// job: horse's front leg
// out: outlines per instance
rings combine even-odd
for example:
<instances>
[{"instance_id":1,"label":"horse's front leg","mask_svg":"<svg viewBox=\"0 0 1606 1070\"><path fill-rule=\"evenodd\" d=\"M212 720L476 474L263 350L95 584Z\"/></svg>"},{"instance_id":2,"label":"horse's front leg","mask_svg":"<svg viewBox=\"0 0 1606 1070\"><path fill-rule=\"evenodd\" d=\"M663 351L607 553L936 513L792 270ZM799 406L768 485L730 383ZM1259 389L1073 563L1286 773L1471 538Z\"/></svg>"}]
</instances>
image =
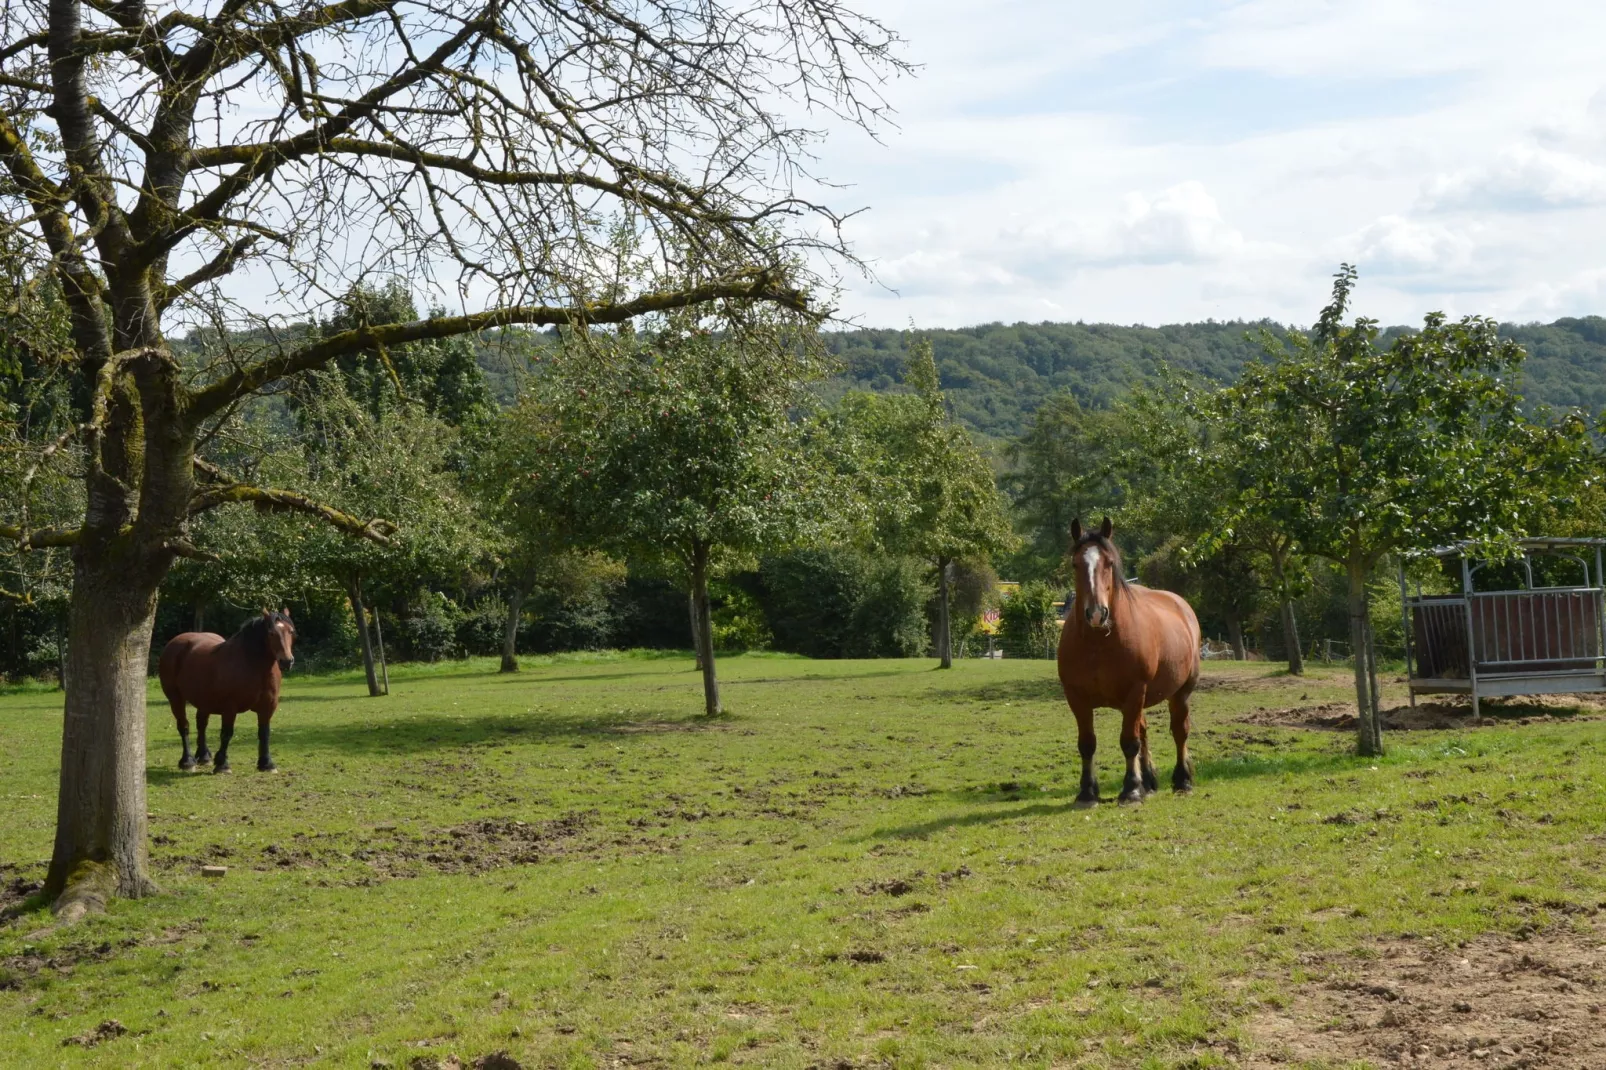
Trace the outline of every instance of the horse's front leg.
<instances>
[{"instance_id":1,"label":"horse's front leg","mask_svg":"<svg viewBox=\"0 0 1606 1070\"><path fill-rule=\"evenodd\" d=\"M219 747L213 762L213 773L229 772L230 768L228 757L228 749L235 727L236 714L232 713L221 714L222 726L220 732Z\"/></svg>"},{"instance_id":2,"label":"horse's front leg","mask_svg":"<svg viewBox=\"0 0 1606 1070\"><path fill-rule=\"evenodd\" d=\"M259 771L266 772L276 771L277 767L271 758L269 744L271 719L274 711L270 709L265 712L258 711L257 718L258 730L257 737L259 754L257 767Z\"/></svg>"},{"instance_id":3,"label":"horse's front leg","mask_svg":"<svg viewBox=\"0 0 1606 1070\"><path fill-rule=\"evenodd\" d=\"M1122 790L1117 802L1124 804L1142 802L1145 794L1140 759L1142 750L1141 727L1143 720L1143 696L1141 691L1124 702L1122 709L1121 749L1125 759L1125 773Z\"/></svg>"},{"instance_id":4,"label":"horse's front leg","mask_svg":"<svg viewBox=\"0 0 1606 1070\"><path fill-rule=\"evenodd\" d=\"M197 734L196 750L193 756L194 764L201 765L211 761L212 755L207 742L207 732L210 713L198 707L196 716Z\"/></svg>"},{"instance_id":5,"label":"horse's front leg","mask_svg":"<svg viewBox=\"0 0 1606 1070\"><path fill-rule=\"evenodd\" d=\"M1100 800L1094 761L1096 749L1096 738L1094 728L1094 706L1075 702L1071 702L1072 710L1077 723L1078 743L1082 768L1079 794L1075 803L1080 807L1095 806Z\"/></svg>"},{"instance_id":6,"label":"horse's front leg","mask_svg":"<svg viewBox=\"0 0 1606 1070\"><path fill-rule=\"evenodd\" d=\"M1138 717L1138 736L1140 744L1140 769L1143 787L1146 793L1159 791L1158 775L1151 754L1147 729L1146 712L1140 711Z\"/></svg>"}]
</instances>

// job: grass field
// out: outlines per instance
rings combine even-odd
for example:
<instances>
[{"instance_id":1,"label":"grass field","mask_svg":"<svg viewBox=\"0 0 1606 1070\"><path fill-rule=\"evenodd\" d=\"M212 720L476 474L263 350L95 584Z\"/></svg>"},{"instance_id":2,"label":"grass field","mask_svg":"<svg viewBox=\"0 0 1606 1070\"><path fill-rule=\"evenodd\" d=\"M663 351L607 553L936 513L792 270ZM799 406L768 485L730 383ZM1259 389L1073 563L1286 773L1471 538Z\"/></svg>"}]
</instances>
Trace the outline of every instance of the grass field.
<instances>
[{"instance_id":1,"label":"grass field","mask_svg":"<svg viewBox=\"0 0 1606 1070\"><path fill-rule=\"evenodd\" d=\"M393 669L391 697L367 699L358 677L290 678L274 729L279 773L179 773L177 736L153 686L149 797L155 871L167 893L54 932L47 910L29 909L0 924L0 1066L384 1066L505 1051L527 1066L1231 1066L1255 1048L1247 1022L1280 1003L1329 956L1360 954L1406 932L1424 940L1581 925L1606 894L1600 867L1602 722L1562 716L1478 728L1392 733L1386 759L1354 759L1349 733L1276 726L1254 712L1344 701L1350 683L1338 669L1290 680L1264 665L1211 665L1195 706L1198 791L1129 807L1072 808L1078 770L1073 725L1047 661L964 662L944 673L921 661L828 662L751 655L722 661L729 717L700 719L698 680L686 658L602 655L527 662L523 674L498 676L491 662ZM47 690L0 695L0 886L40 879L52 836L61 699ZM1120 789L1116 714L1100 712L1100 786L1108 799ZM1173 748L1163 729L1154 734L1162 783L1168 783ZM202 879L203 862L230 866L223 880ZM242 721L239 756L249 758L254 731ZM128 1032L99 1038L95 1027L113 1018Z\"/></svg>"}]
</instances>

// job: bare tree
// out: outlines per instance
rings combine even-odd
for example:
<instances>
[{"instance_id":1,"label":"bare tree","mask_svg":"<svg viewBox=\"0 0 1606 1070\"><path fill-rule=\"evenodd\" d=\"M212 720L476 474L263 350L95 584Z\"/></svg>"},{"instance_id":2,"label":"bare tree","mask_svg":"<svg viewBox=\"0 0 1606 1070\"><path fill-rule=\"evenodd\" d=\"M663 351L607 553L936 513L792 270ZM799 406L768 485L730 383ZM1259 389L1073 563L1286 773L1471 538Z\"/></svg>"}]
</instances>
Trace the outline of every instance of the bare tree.
<instances>
[{"instance_id":1,"label":"bare tree","mask_svg":"<svg viewBox=\"0 0 1606 1070\"><path fill-rule=\"evenodd\" d=\"M46 887L61 909L78 913L107 896L148 894L145 810L145 676L157 588L175 556L197 553L185 531L190 517L231 502L306 512L362 538L385 540L390 524L348 515L296 492L235 479L204 460L204 446L247 397L344 354L514 324L609 323L716 298L763 299L805 309L810 302L781 266L841 246L837 214L807 200L810 133L788 113L873 125L882 109L876 81L902 68L891 33L833 0L495 0L474 6L440 0L218 0L147 5L139 0L6 0L0 23L0 233L24 242L35 273L61 295L71 336L49 373L71 378L85 506L76 522L31 529L22 511L0 521L0 535L25 548L71 546L73 564L58 830ZM277 307L299 314L365 276L391 273L454 292L465 312L311 335L257 331L261 344L204 361L178 360L166 339L183 322L238 328L241 316L222 286L268 288ZM700 273L691 285L655 286L650 280L676 276L673 249L695 250Z\"/></svg>"}]
</instances>

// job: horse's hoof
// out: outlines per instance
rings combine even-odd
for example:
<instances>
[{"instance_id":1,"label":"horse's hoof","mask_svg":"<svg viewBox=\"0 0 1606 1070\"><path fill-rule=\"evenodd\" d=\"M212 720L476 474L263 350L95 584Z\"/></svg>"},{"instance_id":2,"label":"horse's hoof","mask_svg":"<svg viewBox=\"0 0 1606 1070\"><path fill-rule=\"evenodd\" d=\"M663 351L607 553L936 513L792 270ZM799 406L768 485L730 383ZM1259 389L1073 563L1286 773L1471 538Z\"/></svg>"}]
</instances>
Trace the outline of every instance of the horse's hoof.
<instances>
[{"instance_id":1,"label":"horse's hoof","mask_svg":"<svg viewBox=\"0 0 1606 1070\"><path fill-rule=\"evenodd\" d=\"M1134 791L1130 792L1124 792L1119 796L1117 801L1121 805L1133 805L1140 804L1144 801L1145 795L1140 791Z\"/></svg>"},{"instance_id":2,"label":"horse's hoof","mask_svg":"<svg viewBox=\"0 0 1606 1070\"><path fill-rule=\"evenodd\" d=\"M1193 782L1189 782L1177 783L1173 785L1174 794L1191 794L1194 788Z\"/></svg>"},{"instance_id":3,"label":"horse's hoof","mask_svg":"<svg viewBox=\"0 0 1606 1070\"><path fill-rule=\"evenodd\" d=\"M194 760L190 759L182 759L179 764L179 769L183 771L190 771L196 768L196 764Z\"/></svg>"},{"instance_id":4,"label":"horse's hoof","mask_svg":"<svg viewBox=\"0 0 1606 1070\"><path fill-rule=\"evenodd\" d=\"M1074 809L1084 810L1096 808L1101 801L1096 797L1078 797L1074 804Z\"/></svg>"},{"instance_id":5,"label":"horse's hoof","mask_svg":"<svg viewBox=\"0 0 1606 1070\"><path fill-rule=\"evenodd\" d=\"M259 772L271 773L278 772L277 764L271 763L263 764L259 763L258 768L257 766Z\"/></svg>"},{"instance_id":6,"label":"horse's hoof","mask_svg":"<svg viewBox=\"0 0 1606 1070\"><path fill-rule=\"evenodd\" d=\"M231 767L226 763L219 764L214 764L212 772L215 774L227 773L231 771Z\"/></svg>"}]
</instances>

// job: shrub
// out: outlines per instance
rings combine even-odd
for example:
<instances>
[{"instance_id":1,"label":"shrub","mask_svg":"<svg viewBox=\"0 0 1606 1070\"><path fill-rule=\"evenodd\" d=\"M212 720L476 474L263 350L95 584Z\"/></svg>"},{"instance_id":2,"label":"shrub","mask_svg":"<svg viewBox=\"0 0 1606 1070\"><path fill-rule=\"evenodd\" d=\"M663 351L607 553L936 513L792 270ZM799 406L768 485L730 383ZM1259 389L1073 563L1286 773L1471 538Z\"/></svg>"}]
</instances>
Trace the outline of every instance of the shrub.
<instances>
[{"instance_id":1,"label":"shrub","mask_svg":"<svg viewBox=\"0 0 1606 1070\"><path fill-rule=\"evenodd\" d=\"M774 640L760 603L749 591L731 581L717 581L711 585L712 617L715 648L719 651L736 652L767 649Z\"/></svg>"},{"instance_id":2,"label":"shrub","mask_svg":"<svg viewBox=\"0 0 1606 1070\"><path fill-rule=\"evenodd\" d=\"M416 660L434 662L460 656L456 633L456 626L459 613L456 606L442 593L430 591L420 591L399 623L399 657L393 660Z\"/></svg>"},{"instance_id":3,"label":"shrub","mask_svg":"<svg viewBox=\"0 0 1606 1070\"><path fill-rule=\"evenodd\" d=\"M777 649L823 658L854 657L904 657L917 655L926 648L925 608L932 591L918 564L902 558L877 557L842 547L794 551L766 558L761 565L762 603Z\"/></svg>"},{"instance_id":4,"label":"shrub","mask_svg":"<svg viewBox=\"0 0 1606 1070\"><path fill-rule=\"evenodd\" d=\"M1024 584L1011 596L1004 601L1000 610L999 635L1006 655L1013 657L1040 658L1051 656L1051 640L1057 639L1056 615L1053 604L1056 596L1055 590L1047 584L1039 581L1031 581Z\"/></svg>"},{"instance_id":5,"label":"shrub","mask_svg":"<svg viewBox=\"0 0 1606 1070\"><path fill-rule=\"evenodd\" d=\"M498 596L483 597L473 606L462 611L457 621L455 631L456 644L459 649L470 656L492 656L501 652L507 613L507 603Z\"/></svg>"}]
</instances>

